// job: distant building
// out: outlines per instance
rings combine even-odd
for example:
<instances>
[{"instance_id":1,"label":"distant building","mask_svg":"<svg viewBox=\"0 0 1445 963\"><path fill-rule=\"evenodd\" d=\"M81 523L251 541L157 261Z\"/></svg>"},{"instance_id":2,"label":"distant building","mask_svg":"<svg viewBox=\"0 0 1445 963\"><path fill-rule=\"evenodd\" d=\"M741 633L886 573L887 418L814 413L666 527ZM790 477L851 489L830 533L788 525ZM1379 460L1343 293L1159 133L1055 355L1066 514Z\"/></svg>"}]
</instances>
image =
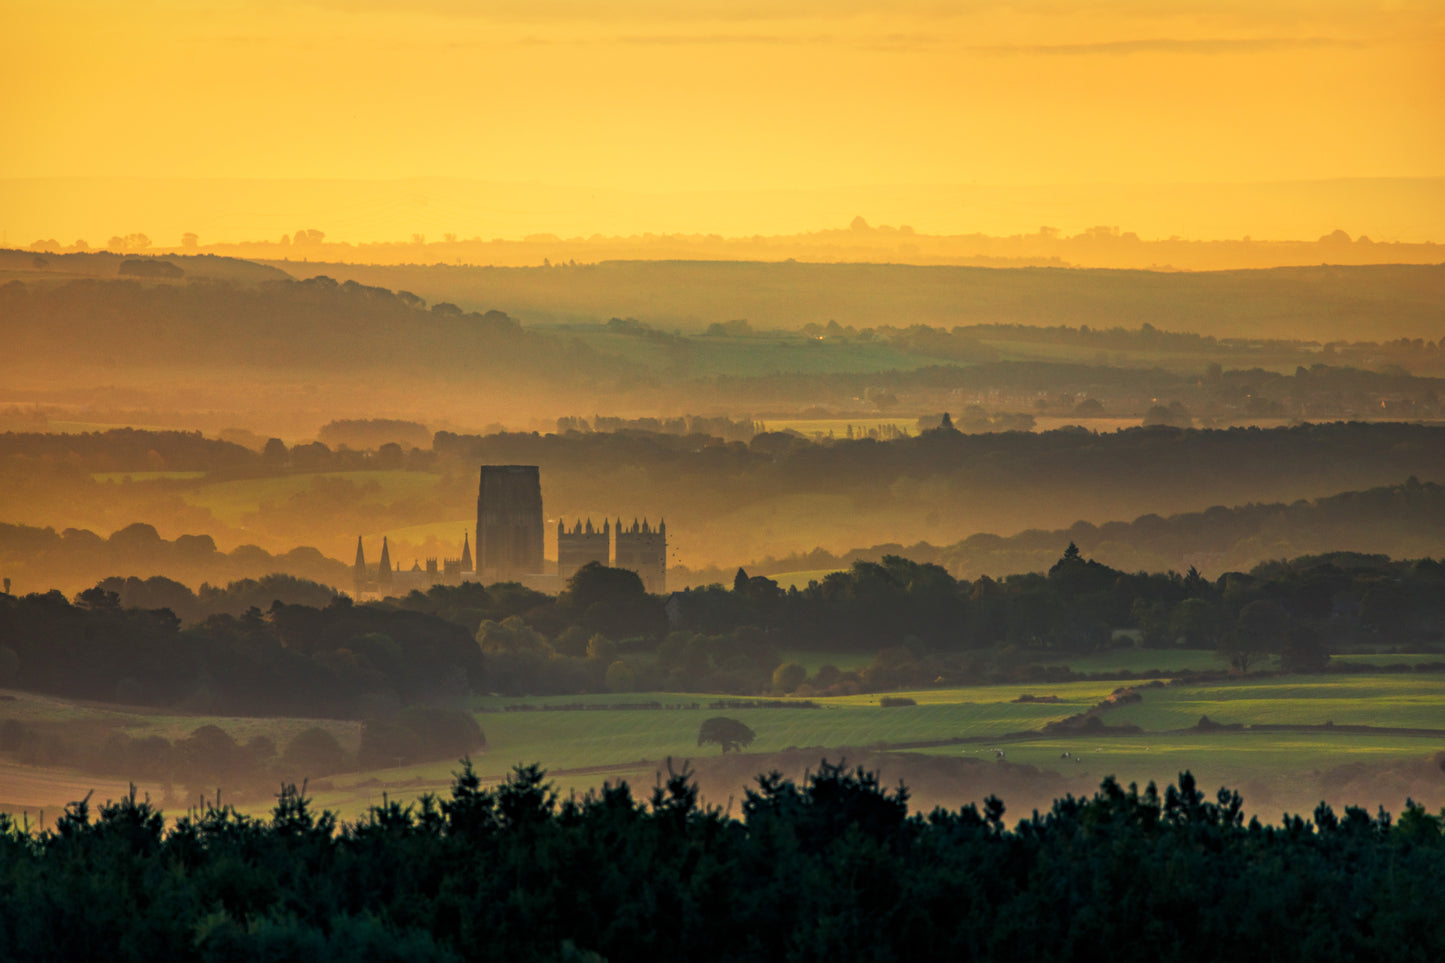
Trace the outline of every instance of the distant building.
<instances>
[{"instance_id":1,"label":"distant building","mask_svg":"<svg viewBox=\"0 0 1445 963\"><path fill-rule=\"evenodd\" d=\"M557 565L555 571L545 566L543 551L543 510L538 466L484 465L480 470L477 510L475 566L468 536L464 531L460 557L414 561L409 571L392 564L387 539L383 537L379 565L374 569L367 565L362 540L359 535L353 572L357 596L397 595L438 585L455 585L474 580L487 584L516 580L535 590L556 593L581 568L591 562L636 571L650 594L666 594L667 549L665 521L653 529L645 518L625 530L620 519L596 529L590 519L576 521L570 532L560 519L557 528Z\"/></svg>"},{"instance_id":2,"label":"distant building","mask_svg":"<svg viewBox=\"0 0 1445 963\"><path fill-rule=\"evenodd\" d=\"M437 558L427 558L425 568L416 560L408 571L391 565L388 540L384 535L379 565L374 569L366 564L362 537L358 536L357 548L353 571L356 597L406 594L413 590L424 591L435 584L457 585L475 578L472 567L468 534L464 531L461 557L443 559L439 568Z\"/></svg>"},{"instance_id":3,"label":"distant building","mask_svg":"<svg viewBox=\"0 0 1445 963\"><path fill-rule=\"evenodd\" d=\"M587 564L594 561L605 566L611 565L610 524L605 521L601 529L595 530L589 517L584 524L579 520L572 531L568 532L563 522L559 520L557 528L557 576L564 582Z\"/></svg>"},{"instance_id":4,"label":"distant building","mask_svg":"<svg viewBox=\"0 0 1445 963\"><path fill-rule=\"evenodd\" d=\"M666 590L666 564L667 554L665 522L660 522L655 531L645 519L639 524L635 519L630 529L625 529L619 519L614 529L605 520L602 529L595 529L589 517L585 523L579 519L569 532L564 522L559 520L557 530L557 577L563 583L589 562L635 571L641 577L646 591L652 594L664 594Z\"/></svg>"},{"instance_id":5,"label":"distant building","mask_svg":"<svg viewBox=\"0 0 1445 963\"><path fill-rule=\"evenodd\" d=\"M543 516L539 468L535 466L481 466L477 513L477 543L476 572L484 583L519 580L524 576L539 574L543 572Z\"/></svg>"},{"instance_id":6,"label":"distant building","mask_svg":"<svg viewBox=\"0 0 1445 963\"><path fill-rule=\"evenodd\" d=\"M666 594L666 565L667 553L665 521L660 521L656 529L651 529L645 518L640 525L635 518L630 529L625 531L619 518L615 530L615 550L613 567L634 570L641 578L648 594Z\"/></svg>"}]
</instances>

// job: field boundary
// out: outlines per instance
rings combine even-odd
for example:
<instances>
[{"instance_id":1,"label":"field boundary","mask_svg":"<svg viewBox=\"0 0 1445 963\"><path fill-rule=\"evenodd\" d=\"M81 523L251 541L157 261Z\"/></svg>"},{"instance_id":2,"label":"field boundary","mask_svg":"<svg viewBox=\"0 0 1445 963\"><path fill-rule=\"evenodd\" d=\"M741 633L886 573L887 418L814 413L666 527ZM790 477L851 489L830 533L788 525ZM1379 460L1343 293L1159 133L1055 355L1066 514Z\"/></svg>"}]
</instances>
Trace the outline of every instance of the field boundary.
<instances>
[{"instance_id":1,"label":"field boundary","mask_svg":"<svg viewBox=\"0 0 1445 963\"><path fill-rule=\"evenodd\" d=\"M1445 738L1445 729L1431 728L1374 726L1359 724L1336 724L1329 722L1319 724L1277 723L1228 724L1211 722L1207 725L1197 725L1179 729L1159 731L1169 734L1212 732L1277 732L1366 734L1415 736L1435 738Z\"/></svg>"},{"instance_id":2,"label":"field boundary","mask_svg":"<svg viewBox=\"0 0 1445 963\"><path fill-rule=\"evenodd\" d=\"M705 704L700 702L680 703L645 702L532 704L513 703L498 707L475 709L476 713L600 711L720 710L757 709L819 709L825 707L811 700L760 700L712 700Z\"/></svg>"}]
</instances>

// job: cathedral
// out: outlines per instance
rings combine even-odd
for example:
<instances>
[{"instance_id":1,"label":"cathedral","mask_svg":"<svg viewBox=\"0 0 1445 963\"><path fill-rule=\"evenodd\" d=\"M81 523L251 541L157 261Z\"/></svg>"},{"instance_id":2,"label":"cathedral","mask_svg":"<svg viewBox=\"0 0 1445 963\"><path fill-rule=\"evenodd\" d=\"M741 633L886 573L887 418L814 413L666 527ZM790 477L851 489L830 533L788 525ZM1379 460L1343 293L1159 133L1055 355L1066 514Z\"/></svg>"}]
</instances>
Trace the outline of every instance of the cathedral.
<instances>
[{"instance_id":1,"label":"cathedral","mask_svg":"<svg viewBox=\"0 0 1445 963\"><path fill-rule=\"evenodd\" d=\"M630 528L625 528L619 518L614 529L605 519L601 529L595 529L590 518L584 523L578 520L570 532L560 520L557 526L557 576L564 581L590 562L635 571L641 578L648 594L664 594L666 590L666 523L662 520L654 530L645 519L639 524L635 518Z\"/></svg>"},{"instance_id":2,"label":"cathedral","mask_svg":"<svg viewBox=\"0 0 1445 963\"><path fill-rule=\"evenodd\" d=\"M387 539L383 537L379 564L374 568L368 565L359 535L354 568L357 597L405 594L438 584L455 585L466 581L495 582L515 581L541 591L556 592L582 567L590 562L636 571L649 594L665 594L667 549L665 520L653 528L646 519L625 528L620 518L597 529L590 520L578 521L570 532L560 520L557 526L557 560L555 569L544 560L544 520L539 466L483 465L480 471L475 538L475 565L467 532L463 534L462 554L457 558L427 559L425 569L416 561L408 571L392 565Z\"/></svg>"},{"instance_id":3,"label":"cathedral","mask_svg":"<svg viewBox=\"0 0 1445 963\"><path fill-rule=\"evenodd\" d=\"M443 559L440 568L436 557L426 559L425 568L415 560L410 570L392 566L387 538L383 536L379 564L374 568L367 565L361 537L358 538L353 572L357 596L381 596L405 594L413 590L424 591L435 584L456 585L475 578L468 533L464 532L461 557Z\"/></svg>"}]
</instances>

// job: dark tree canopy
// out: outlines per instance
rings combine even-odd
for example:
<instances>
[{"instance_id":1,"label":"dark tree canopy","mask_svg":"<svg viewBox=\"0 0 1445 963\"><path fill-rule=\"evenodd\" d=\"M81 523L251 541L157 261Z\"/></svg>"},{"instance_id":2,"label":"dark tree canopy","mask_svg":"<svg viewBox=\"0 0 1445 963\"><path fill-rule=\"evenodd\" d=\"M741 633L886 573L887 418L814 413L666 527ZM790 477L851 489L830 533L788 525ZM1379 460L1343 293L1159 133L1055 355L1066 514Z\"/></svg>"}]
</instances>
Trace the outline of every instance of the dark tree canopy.
<instances>
[{"instance_id":1,"label":"dark tree canopy","mask_svg":"<svg viewBox=\"0 0 1445 963\"><path fill-rule=\"evenodd\" d=\"M1445 849L1442 819L1412 804L1398 817L1319 805L1311 819L1286 815L1277 827L1244 821L1239 794L1222 789L1211 801L1184 772L1175 786L1124 789L1109 777L1092 797L1065 797L1009 829L1002 800L910 816L906 787L890 791L873 775L825 762L800 784L763 774L742 804L742 820L702 804L685 766L640 801L625 782L561 801L538 766L519 766L501 786L484 786L467 761L447 798L374 806L353 824L316 810L294 786L284 788L269 819L213 804L173 822L134 794L92 809L88 800L71 804L52 829L36 834L0 813L0 956L7 960L654 960L1109 960L1119 963L1206 963L1266 959L1287 963L1442 959L1445 945L1435 894Z\"/></svg>"},{"instance_id":2,"label":"dark tree canopy","mask_svg":"<svg viewBox=\"0 0 1445 963\"><path fill-rule=\"evenodd\" d=\"M710 743L718 744L724 753L731 751L737 751L751 744L755 738L753 730L740 721L727 717L713 717L704 721L699 729L698 746Z\"/></svg>"}]
</instances>

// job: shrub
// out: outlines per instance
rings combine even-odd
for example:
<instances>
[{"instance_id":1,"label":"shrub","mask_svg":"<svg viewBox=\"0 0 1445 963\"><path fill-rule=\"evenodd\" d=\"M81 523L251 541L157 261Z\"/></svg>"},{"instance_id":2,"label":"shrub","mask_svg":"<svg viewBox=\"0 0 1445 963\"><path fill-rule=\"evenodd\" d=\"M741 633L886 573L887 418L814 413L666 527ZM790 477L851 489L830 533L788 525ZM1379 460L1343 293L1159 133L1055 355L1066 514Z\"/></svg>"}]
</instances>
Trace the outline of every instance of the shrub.
<instances>
[{"instance_id":1,"label":"shrub","mask_svg":"<svg viewBox=\"0 0 1445 963\"><path fill-rule=\"evenodd\" d=\"M416 706L406 709L389 719L369 720L364 723L358 761L361 769L383 768L439 759L455 759L469 754L486 744L484 734L473 716L463 711L431 707Z\"/></svg>"},{"instance_id":2,"label":"shrub","mask_svg":"<svg viewBox=\"0 0 1445 963\"><path fill-rule=\"evenodd\" d=\"M795 662L787 662L779 665L772 674L772 686L774 690L784 693L794 692L807 678L806 668Z\"/></svg>"},{"instance_id":3,"label":"shrub","mask_svg":"<svg viewBox=\"0 0 1445 963\"><path fill-rule=\"evenodd\" d=\"M281 759L284 777L287 781L322 777L343 771L347 768L346 754L333 733L318 727L310 727L297 734L286 747Z\"/></svg>"}]
</instances>

